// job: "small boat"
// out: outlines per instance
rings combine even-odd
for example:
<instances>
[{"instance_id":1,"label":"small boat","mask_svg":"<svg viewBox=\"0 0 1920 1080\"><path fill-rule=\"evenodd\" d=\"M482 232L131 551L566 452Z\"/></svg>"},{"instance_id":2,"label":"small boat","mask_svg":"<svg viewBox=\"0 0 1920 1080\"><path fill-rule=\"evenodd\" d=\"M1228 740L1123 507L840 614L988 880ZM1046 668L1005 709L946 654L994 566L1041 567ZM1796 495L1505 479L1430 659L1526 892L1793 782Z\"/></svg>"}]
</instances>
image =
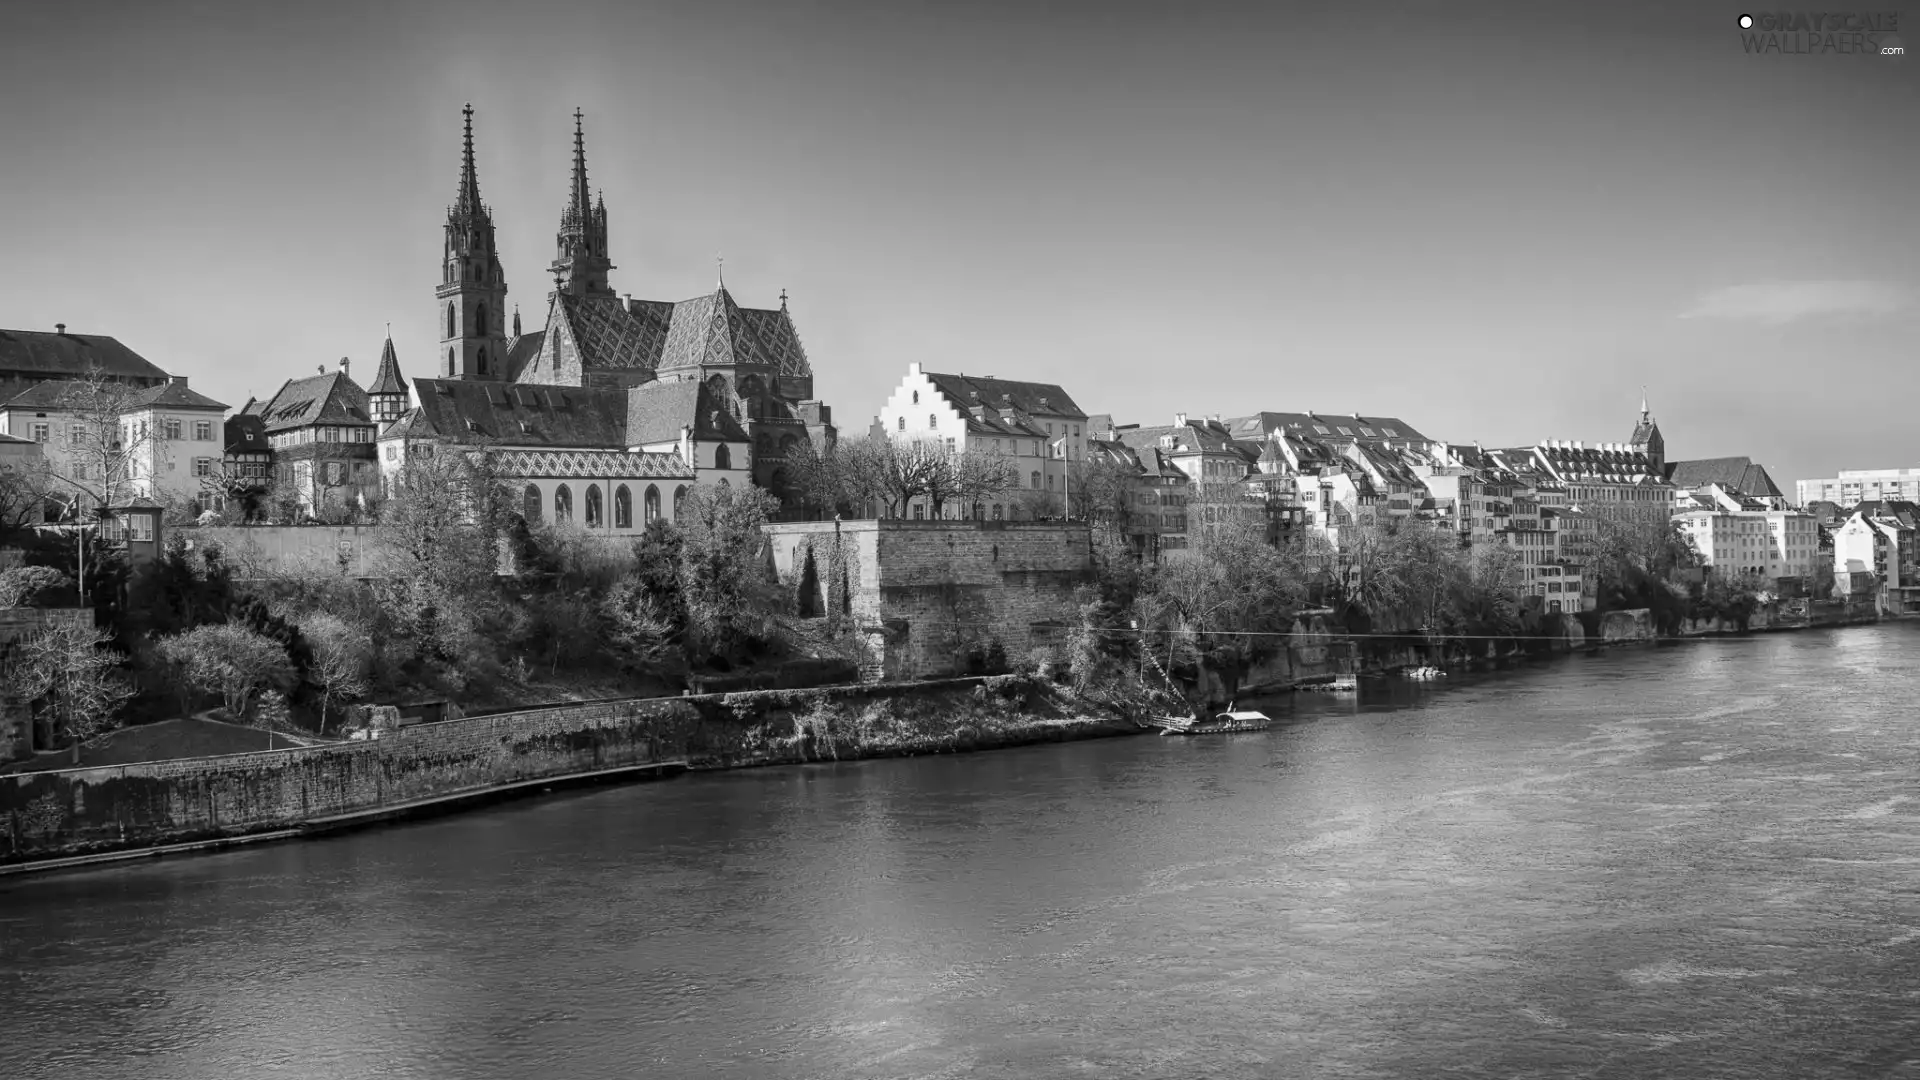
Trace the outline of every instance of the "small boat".
<instances>
[{"instance_id":1,"label":"small boat","mask_svg":"<svg viewBox=\"0 0 1920 1080\"><path fill-rule=\"evenodd\" d=\"M1419 680L1431 680L1444 677L1446 673L1438 667L1426 666L1416 668L1406 669L1405 676L1410 679Z\"/></svg>"},{"instance_id":2,"label":"small boat","mask_svg":"<svg viewBox=\"0 0 1920 1080\"><path fill-rule=\"evenodd\" d=\"M1350 692L1357 691L1357 676L1350 674L1335 675L1331 682L1327 684L1327 689L1336 692Z\"/></svg>"},{"instance_id":3,"label":"small boat","mask_svg":"<svg viewBox=\"0 0 1920 1080\"><path fill-rule=\"evenodd\" d=\"M1230 704L1230 711L1219 713L1210 721L1197 715L1185 718L1161 715L1150 716L1147 726L1158 728L1161 735L1191 735L1266 730L1272 723L1271 719L1262 713L1254 710L1233 711Z\"/></svg>"}]
</instances>

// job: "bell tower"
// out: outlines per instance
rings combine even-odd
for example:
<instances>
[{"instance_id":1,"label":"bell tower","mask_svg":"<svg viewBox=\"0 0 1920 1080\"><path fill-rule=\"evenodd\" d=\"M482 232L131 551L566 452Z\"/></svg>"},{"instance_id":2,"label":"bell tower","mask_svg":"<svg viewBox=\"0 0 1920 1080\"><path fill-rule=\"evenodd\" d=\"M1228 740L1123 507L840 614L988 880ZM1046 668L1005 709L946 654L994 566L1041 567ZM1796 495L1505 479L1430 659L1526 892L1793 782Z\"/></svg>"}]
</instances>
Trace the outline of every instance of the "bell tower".
<instances>
[{"instance_id":1,"label":"bell tower","mask_svg":"<svg viewBox=\"0 0 1920 1080\"><path fill-rule=\"evenodd\" d=\"M1639 421L1633 433L1631 444L1632 448L1646 455L1656 473L1663 473L1665 465L1664 439L1657 425L1651 416L1648 403L1643 391Z\"/></svg>"},{"instance_id":2,"label":"bell tower","mask_svg":"<svg viewBox=\"0 0 1920 1080\"><path fill-rule=\"evenodd\" d=\"M465 119L463 161L457 198L447 213L442 280L435 292L439 307L436 316L442 335L439 350L438 375L446 379L505 380L505 281L495 242L495 232L489 209L480 199L475 165L472 120L473 110L470 103L462 109Z\"/></svg>"}]
</instances>

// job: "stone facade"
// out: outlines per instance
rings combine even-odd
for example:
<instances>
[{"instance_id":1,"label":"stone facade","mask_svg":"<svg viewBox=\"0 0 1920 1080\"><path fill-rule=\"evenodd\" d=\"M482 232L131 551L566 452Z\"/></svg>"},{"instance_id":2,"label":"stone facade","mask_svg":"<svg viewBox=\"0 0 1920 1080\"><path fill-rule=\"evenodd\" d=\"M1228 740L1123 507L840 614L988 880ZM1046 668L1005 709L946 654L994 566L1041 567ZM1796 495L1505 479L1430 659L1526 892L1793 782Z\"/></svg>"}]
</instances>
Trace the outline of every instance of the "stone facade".
<instances>
[{"instance_id":1,"label":"stone facade","mask_svg":"<svg viewBox=\"0 0 1920 1080\"><path fill-rule=\"evenodd\" d=\"M785 586L796 590L802 611L853 619L875 651L875 668L868 677L914 679L966 673L995 652L1018 666L1036 649L1056 649L1063 630L1077 619L1075 591L1091 573L1090 537L1086 525L964 521L922 522L891 519L836 522L786 523L767 526L775 572Z\"/></svg>"},{"instance_id":2,"label":"stone facade","mask_svg":"<svg viewBox=\"0 0 1920 1080\"><path fill-rule=\"evenodd\" d=\"M205 545L215 545L240 578L254 578L292 572L335 574L347 577L366 578L378 575L375 557L375 526L224 526L190 527L173 530L195 548Z\"/></svg>"},{"instance_id":3,"label":"stone facade","mask_svg":"<svg viewBox=\"0 0 1920 1080\"><path fill-rule=\"evenodd\" d=\"M0 609L0 649L25 637L54 626L69 626L78 629L91 628L94 616L90 608L47 608L16 607ZM0 762L28 758L34 753L34 731L31 713L27 703L16 699L0 698Z\"/></svg>"}]
</instances>

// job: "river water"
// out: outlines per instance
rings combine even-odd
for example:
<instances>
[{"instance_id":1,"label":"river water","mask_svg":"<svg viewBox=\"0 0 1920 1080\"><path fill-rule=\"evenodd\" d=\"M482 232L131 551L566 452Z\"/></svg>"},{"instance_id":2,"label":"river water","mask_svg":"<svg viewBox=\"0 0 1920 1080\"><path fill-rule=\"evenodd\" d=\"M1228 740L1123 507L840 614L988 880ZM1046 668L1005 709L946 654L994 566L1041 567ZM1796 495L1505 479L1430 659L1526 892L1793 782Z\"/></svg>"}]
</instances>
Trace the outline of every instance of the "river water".
<instances>
[{"instance_id":1,"label":"river water","mask_svg":"<svg viewBox=\"0 0 1920 1080\"><path fill-rule=\"evenodd\" d=\"M1604 652L1430 686L1380 683L1358 702L1317 695L1271 702L1272 732L1186 739L1139 737L938 758L753 770L568 794L344 837L0 882L0 1077L1039 1077L1920 1077L1920 626L1891 625Z\"/></svg>"}]
</instances>

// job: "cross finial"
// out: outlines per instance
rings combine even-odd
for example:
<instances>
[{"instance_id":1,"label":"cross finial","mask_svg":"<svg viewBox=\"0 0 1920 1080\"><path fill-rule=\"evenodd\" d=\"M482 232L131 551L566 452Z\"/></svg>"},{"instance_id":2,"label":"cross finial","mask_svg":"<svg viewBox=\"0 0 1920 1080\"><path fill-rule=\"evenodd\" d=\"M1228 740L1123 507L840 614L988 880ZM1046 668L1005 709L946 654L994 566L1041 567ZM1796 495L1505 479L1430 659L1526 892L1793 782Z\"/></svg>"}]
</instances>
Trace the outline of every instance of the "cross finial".
<instances>
[{"instance_id":1,"label":"cross finial","mask_svg":"<svg viewBox=\"0 0 1920 1080\"><path fill-rule=\"evenodd\" d=\"M716 253L716 261L718 276L718 283L720 288L724 288L724 256Z\"/></svg>"},{"instance_id":2,"label":"cross finial","mask_svg":"<svg viewBox=\"0 0 1920 1080\"><path fill-rule=\"evenodd\" d=\"M788 291L783 287L779 297L783 311L787 307L788 301Z\"/></svg>"}]
</instances>

